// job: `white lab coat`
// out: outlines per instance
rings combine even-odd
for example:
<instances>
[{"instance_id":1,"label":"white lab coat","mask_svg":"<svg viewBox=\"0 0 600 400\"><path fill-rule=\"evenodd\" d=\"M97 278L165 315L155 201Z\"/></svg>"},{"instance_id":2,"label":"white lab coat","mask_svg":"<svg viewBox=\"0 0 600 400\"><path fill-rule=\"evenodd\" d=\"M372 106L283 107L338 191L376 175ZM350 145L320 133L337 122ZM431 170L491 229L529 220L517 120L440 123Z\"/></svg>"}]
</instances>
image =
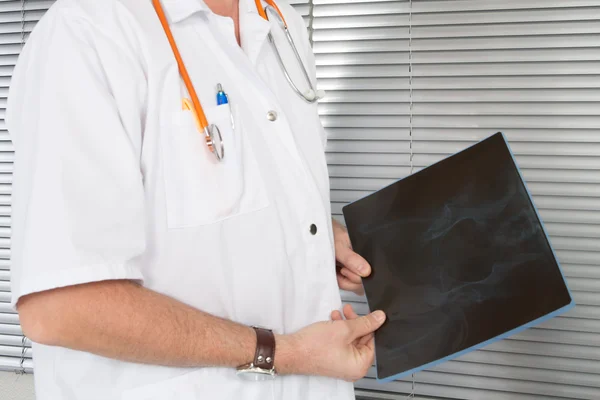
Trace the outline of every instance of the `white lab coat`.
<instances>
[{"instance_id":1,"label":"white lab coat","mask_svg":"<svg viewBox=\"0 0 600 400\"><path fill-rule=\"evenodd\" d=\"M213 14L201 0L162 0L176 39L210 123L218 123L227 146L224 163L214 162L189 112L181 111L181 98L187 95L173 56L150 0L59 0L37 26L24 49L12 81L6 121L16 148L14 180L12 289L14 305L20 296L57 287L110 279L132 279L201 310L245 324L268 327L279 333L290 333L316 321L325 320L341 303L335 277L328 176L324 152L325 136L315 106L302 101L288 85L266 38L271 28L290 72L301 85L302 73L278 26L259 17L253 0L240 0L241 49L236 42L232 20ZM282 376L273 381L251 383L237 379L234 369L218 368L183 369L127 363L82 352L34 344L35 381L38 400L171 400L228 399L343 400L353 398L352 384L323 377ZM280 5L307 67L315 80L314 61L301 17L282 1ZM220 82L229 96L236 127L232 129L227 106L216 107L216 85ZM278 114L274 122L266 117L270 110ZM310 225L317 225L317 234L311 234Z\"/></svg>"}]
</instances>

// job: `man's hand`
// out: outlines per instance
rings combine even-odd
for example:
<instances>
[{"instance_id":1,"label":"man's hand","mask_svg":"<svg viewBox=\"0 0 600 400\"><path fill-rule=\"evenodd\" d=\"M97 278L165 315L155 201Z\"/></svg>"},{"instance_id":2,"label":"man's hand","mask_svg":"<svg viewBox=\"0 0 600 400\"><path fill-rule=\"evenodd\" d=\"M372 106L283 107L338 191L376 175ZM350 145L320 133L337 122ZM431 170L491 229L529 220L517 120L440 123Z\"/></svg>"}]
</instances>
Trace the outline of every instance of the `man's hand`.
<instances>
[{"instance_id":1,"label":"man's hand","mask_svg":"<svg viewBox=\"0 0 600 400\"><path fill-rule=\"evenodd\" d=\"M359 318L358 313L357 315L350 304L345 304L343 308L343 317L341 312L335 309L331 314L331 318L333 321L344 320L344 318L347 320L353 320ZM360 339L360 343L366 344L373 343L374 346L374 332L364 336Z\"/></svg>"},{"instance_id":2,"label":"man's hand","mask_svg":"<svg viewBox=\"0 0 600 400\"><path fill-rule=\"evenodd\" d=\"M358 254L353 251L350 241L348 233L345 227L335 220L333 220L333 228L335 247L336 264L338 285L341 289L354 292L359 295L364 295L364 290L362 284L362 277L370 276L371 268L368 262Z\"/></svg>"},{"instance_id":3,"label":"man's hand","mask_svg":"<svg viewBox=\"0 0 600 400\"><path fill-rule=\"evenodd\" d=\"M350 381L355 381L364 377L374 360L374 347L373 332L379 328L385 320L385 315L381 310L359 318L348 304L344 309L347 320L343 320L338 310L332 313L332 321L315 323L291 335L284 335L276 337L277 348L281 348L281 354L276 353L275 361L277 370L283 374L315 375L332 377Z\"/></svg>"}]
</instances>

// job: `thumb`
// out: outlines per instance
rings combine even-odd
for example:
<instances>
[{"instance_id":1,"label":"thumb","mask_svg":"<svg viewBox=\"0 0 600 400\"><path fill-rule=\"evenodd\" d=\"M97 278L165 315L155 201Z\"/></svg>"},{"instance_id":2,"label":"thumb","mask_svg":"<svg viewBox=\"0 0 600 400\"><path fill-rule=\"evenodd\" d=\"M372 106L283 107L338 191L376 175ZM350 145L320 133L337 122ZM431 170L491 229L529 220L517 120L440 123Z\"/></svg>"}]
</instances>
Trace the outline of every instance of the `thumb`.
<instances>
[{"instance_id":1,"label":"thumb","mask_svg":"<svg viewBox=\"0 0 600 400\"><path fill-rule=\"evenodd\" d=\"M371 333L378 329L384 322L386 318L385 313L379 310L366 315L346 322L350 325L352 340L362 337Z\"/></svg>"}]
</instances>

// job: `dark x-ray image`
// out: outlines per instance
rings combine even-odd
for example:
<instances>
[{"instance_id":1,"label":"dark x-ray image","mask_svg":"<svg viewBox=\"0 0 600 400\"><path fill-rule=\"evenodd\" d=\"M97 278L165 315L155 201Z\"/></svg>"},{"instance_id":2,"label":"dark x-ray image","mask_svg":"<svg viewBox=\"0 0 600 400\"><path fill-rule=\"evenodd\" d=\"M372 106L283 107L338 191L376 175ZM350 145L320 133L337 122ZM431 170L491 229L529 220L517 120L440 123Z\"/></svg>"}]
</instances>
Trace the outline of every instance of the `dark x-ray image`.
<instances>
[{"instance_id":1,"label":"dark x-ray image","mask_svg":"<svg viewBox=\"0 0 600 400\"><path fill-rule=\"evenodd\" d=\"M345 207L343 211L354 250L366 258L373 268L373 274L363 281L370 310L382 309L389 319L375 334L377 374L379 380L389 380L428 367L516 332L572 307L572 299L546 234L503 135L498 133L469 148Z\"/></svg>"}]
</instances>

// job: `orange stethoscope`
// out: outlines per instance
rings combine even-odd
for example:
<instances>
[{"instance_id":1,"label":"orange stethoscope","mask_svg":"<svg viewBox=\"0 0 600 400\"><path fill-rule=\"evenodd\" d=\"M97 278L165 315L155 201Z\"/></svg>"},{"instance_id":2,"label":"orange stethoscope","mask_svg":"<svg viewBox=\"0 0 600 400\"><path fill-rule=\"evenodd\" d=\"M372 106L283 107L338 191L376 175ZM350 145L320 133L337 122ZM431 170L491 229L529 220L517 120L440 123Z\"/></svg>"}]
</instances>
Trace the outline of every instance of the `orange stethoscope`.
<instances>
[{"instance_id":1,"label":"orange stethoscope","mask_svg":"<svg viewBox=\"0 0 600 400\"><path fill-rule=\"evenodd\" d=\"M204 134L208 148L215 156L218 161L223 160L225 154L223 140L219 128L214 124L209 124L175 41L160 0L153 0L154 7L168 39L178 65L179 71L191 99L183 99L183 109L193 112L197 128L200 132ZM317 91L312 82L299 54L282 13L273 0L264 0L268 4L263 10L261 0L255 0L256 5L258 12L262 18L269 21L268 13L275 16L279 25L284 31L297 60L301 66L306 82L308 83L309 89L303 92L294 84L287 70L272 35L269 31L268 37L277 59L288 82L294 91L306 101L310 103L313 103L323 96L321 91Z\"/></svg>"}]
</instances>

